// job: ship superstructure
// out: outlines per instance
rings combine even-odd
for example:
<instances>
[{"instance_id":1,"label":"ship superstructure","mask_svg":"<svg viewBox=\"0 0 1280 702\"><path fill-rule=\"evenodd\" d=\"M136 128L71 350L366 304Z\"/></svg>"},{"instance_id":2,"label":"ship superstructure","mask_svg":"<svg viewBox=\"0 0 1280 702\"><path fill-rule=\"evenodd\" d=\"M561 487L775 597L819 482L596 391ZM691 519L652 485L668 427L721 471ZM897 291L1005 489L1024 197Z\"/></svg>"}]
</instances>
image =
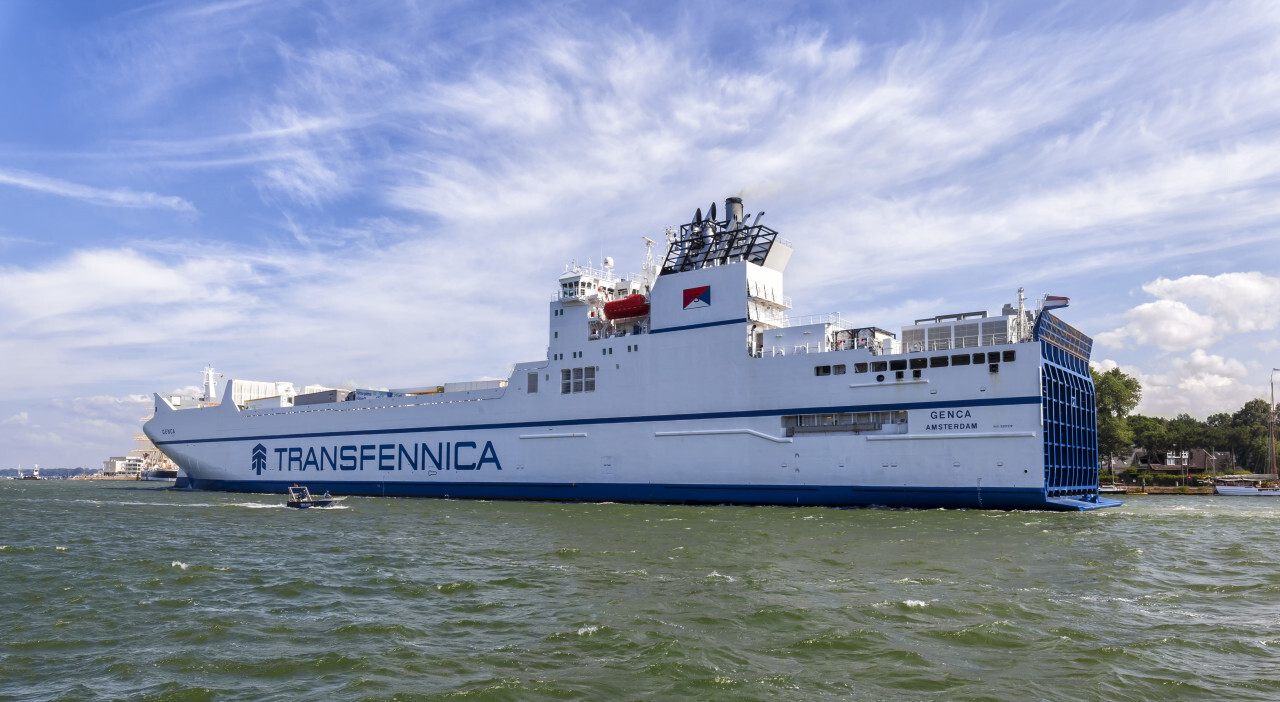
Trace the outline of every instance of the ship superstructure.
<instances>
[{"instance_id":1,"label":"ship superstructure","mask_svg":"<svg viewBox=\"0 0 1280 702\"><path fill-rule=\"evenodd\" d=\"M640 273L617 275L609 258L598 267L571 265L559 276L550 307L547 358L516 364L508 379L377 391L323 388L263 402L232 399L236 381L229 381L221 405L180 410L159 394L146 433L184 472L191 488L282 493L295 483L336 494L644 502L1007 508L1080 510L1119 504L1098 496L1096 417L1088 362L1091 340L1049 312L1066 301L1053 297L1030 311L1022 299L993 315L984 311L938 315L892 331L830 315L792 318L783 279L793 246L730 198L723 219L698 212L690 223L666 230L666 253L656 260L651 248Z\"/></svg>"}]
</instances>

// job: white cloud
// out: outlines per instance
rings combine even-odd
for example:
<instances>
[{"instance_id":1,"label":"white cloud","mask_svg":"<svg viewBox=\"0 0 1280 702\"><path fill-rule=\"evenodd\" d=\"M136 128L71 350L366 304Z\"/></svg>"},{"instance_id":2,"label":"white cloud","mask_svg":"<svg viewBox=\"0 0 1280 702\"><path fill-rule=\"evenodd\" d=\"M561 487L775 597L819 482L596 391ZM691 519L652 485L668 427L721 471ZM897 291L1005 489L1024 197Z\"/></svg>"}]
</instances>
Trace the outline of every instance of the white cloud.
<instances>
[{"instance_id":1,"label":"white cloud","mask_svg":"<svg viewBox=\"0 0 1280 702\"><path fill-rule=\"evenodd\" d=\"M191 203L179 197L158 195L154 193L134 191L126 188L108 189L92 187L20 171L8 170L0 170L0 184L9 185L39 192L83 201L91 204L114 207L158 209L166 209L193 213L197 210Z\"/></svg>"},{"instance_id":2,"label":"white cloud","mask_svg":"<svg viewBox=\"0 0 1280 702\"><path fill-rule=\"evenodd\" d=\"M1100 373L1106 373L1113 369L1120 368L1119 363L1111 359L1100 359L1102 360L1091 361L1090 366L1096 371Z\"/></svg>"},{"instance_id":3,"label":"white cloud","mask_svg":"<svg viewBox=\"0 0 1280 702\"><path fill-rule=\"evenodd\" d=\"M1194 275L1172 280L1162 278L1143 286L1143 290L1164 300L1182 299L1200 303L1209 315L1216 318L1226 333L1247 332L1276 329L1280 321L1280 277L1272 277L1259 272L1227 273L1216 276Z\"/></svg>"},{"instance_id":4,"label":"white cloud","mask_svg":"<svg viewBox=\"0 0 1280 702\"><path fill-rule=\"evenodd\" d=\"M1161 299L1134 307L1125 314L1127 325L1098 335L1099 344L1122 348L1130 342L1141 345L1152 345L1166 350L1203 349L1215 344L1226 335L1276 329L1280 316L1280 279L1257 272L1244 273L1227 273L1216 276L1192 275L1173 280L1161 278L1143 286L1143 290Z\"/></svg>"},{"instance_id":5,"label":"white cloud","mask_svg":"<svg viewBox=\"0 0 1280 702\"><path fill-rule=\"evenodd\" d=\"M67 443L65 439L57 433L51 432L45 433L27 433L22 435L24 442L33 446L39 446L49 448L59 448Z\"/></svg>"},{"instance_id":6,"label":"white cloud","mask_svg":"<svg viewBox=\"0 0 1280 702\"><path fill-rule=\"evenodd\" d=\"M1155 302L1142 304L1130 310L1125 316L1129 321L1124 327L1097 335L1096 341L1105 346L1122 347L1130 340L1138 344L1152 345L1171 350L1210 346L1220 338L1219 326L1214 318L1197 313L1180 300L1160 300Z\"/></svg>"},{"instance_id":7,"label":"white cloud","mask_svg":"<svg viewBox=\"0 0 1280 702\"><path fill-rule=\"evenodd\" d=\"M1219 412L1234 412L1251 399L1265 395L1265 386L1248 384L1251 369L1241 361L1195 349L1188 356L1173 358L1159 371L1145 373L1135 368L1121 368L1124 372L1134 375L1143 385L1143 398L1137 409L1139 413L1171 416L1182 413L1203 417Z\"/></svg>"},{"instance_id":8,"label":"white cloud","mask_svg":"<svg viewBox=\"0 0 1280 702\"><path fill-rule=\"evenodd\" d=\"M74 327L112 308L199 303L222 306L243 304L248 301L235 290L252 276L251 262L225 256L196 254L190 258L169 262L129 249L78 250L42 268L0 268L0 309L7 308L8 320L3 326L14 325L13 333L21 335L23 325L77 315Z\"/></svg>"},{"instance_id":9,"label":"white cloud","mask_svg":"<svg viewBox=\"0 0 1280 702\"><path fill-rule=\"evenodd\" d=\"M27 411L23 411L8 418L0 422L0 424L28 425L30 421L29 414Z\"/></svg>"}]
</instances>

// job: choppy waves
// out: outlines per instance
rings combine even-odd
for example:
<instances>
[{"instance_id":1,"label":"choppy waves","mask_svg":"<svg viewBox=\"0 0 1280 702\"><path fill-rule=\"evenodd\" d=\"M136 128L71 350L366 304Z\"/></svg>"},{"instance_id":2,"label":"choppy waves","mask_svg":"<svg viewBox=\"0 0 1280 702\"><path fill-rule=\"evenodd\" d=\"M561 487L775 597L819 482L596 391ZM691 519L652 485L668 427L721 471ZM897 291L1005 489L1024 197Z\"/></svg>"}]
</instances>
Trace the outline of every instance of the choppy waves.
<instances>
[{"instance_id":1,"label":"choppy waves","mask_svg":"<svg viewBox=\"0 0 1280 702\"><path fill-rule=\"evenodd\" d=\"M24 699L390 699L895 699L907 697L1009 699L1275 698L1280 695L1280 638L1275 635L1279 523L1271 509L1239 498L1146 497L1114 510L1083 514L657 506L353 499L337 510L283 510L280 496L114 491L91 484L0 486L8 511L0 542L0 590L5 593L0 629L0 698Z\"/></svg>"}]
</instances>

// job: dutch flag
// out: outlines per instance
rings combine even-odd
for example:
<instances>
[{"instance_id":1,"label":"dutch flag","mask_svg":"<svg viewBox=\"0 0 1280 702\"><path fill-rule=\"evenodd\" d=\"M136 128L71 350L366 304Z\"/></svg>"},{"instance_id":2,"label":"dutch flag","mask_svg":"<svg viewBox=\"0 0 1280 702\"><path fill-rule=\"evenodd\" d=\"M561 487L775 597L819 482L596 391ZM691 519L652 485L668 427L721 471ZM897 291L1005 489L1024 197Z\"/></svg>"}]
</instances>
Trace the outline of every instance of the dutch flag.
<instances>
[{"instance_id":1,"label":"dutch flag","mask_svg":"<svg viewBox=\"0 0 1280 702\"><path fill-rule=\"evenodd\" d=\"M1069 303L1069 297L1046 295L1042 307L1045 310L1063 307L1067 307Z\"/></svg>"}]
</instances>

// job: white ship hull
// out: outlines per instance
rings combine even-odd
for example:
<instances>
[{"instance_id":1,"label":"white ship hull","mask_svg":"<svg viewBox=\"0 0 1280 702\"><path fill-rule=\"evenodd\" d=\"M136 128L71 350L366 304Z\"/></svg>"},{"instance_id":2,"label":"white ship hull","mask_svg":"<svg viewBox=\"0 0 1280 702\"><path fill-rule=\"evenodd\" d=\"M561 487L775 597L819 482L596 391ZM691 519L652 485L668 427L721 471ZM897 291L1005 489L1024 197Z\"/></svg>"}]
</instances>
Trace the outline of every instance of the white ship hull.
<instances>
[{"instance_id":1,"label":"white ship hull","mask_svg":"<svg viewBox=\"0 0 1280 702\"><path fill-rule=\"evenodd\" d=\"M548 360L518 364L505 387L245 410L230 401L230 382L222 406L176 411L161 396L145 433L180 467L194 489L282 492L295 483L332 494L547 500L1081 510L1119 503L1098 497L1092 386L1085 363L1045 338L973 348L896 353L829 343L786 350L761 346L766 331L781 339L786 330L763 324L742 291L773 275L781 286L781 274L749 259L679 271L669 265L652 289L652 318L621 333L588 334L577 326L596 321L572 295L553 302ZM585 388L574 373L585 365L594 370ZM951 359L941 368L928 363L939 356Z\"/></svg>"}]
</instances>

